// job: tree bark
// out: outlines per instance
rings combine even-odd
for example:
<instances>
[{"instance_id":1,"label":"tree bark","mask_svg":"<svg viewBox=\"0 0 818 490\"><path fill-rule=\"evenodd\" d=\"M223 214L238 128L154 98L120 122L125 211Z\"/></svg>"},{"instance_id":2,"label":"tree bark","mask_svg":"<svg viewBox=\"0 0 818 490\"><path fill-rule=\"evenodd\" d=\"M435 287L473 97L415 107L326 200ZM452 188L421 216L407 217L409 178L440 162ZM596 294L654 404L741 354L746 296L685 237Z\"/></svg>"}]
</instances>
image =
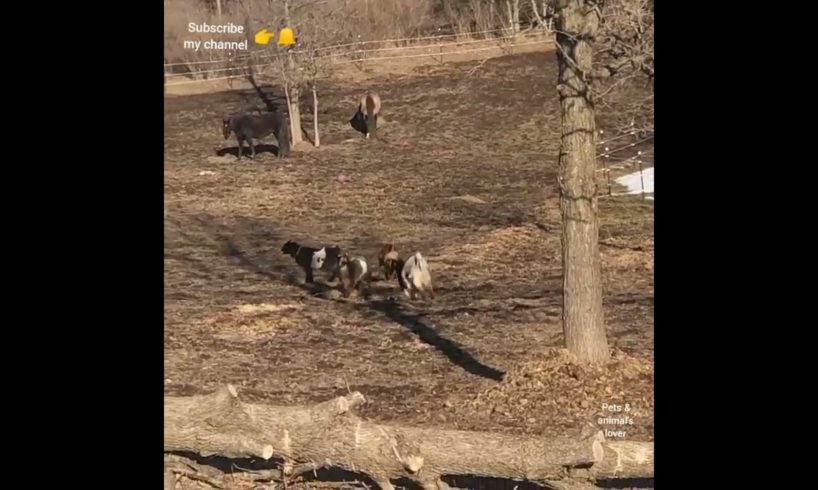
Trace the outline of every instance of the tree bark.
<instances>
[{"instance_id":1,"label":"tree bark","mask_svg":"<svg viewBox=\"0 0 818 490\"><path fill-rule=\"evenodd\" d=\"M559 0L556 19L559 74L558 91L560 99L562 132L559 165L560 206L562 219L562 258L564 274L563 291L563 324L566 346L582 363L601 363L607 361L610 356L606 335L602 306L601 264L599 256L596 181L595 111L586 75L592 70L592 49L590 40L597 28L599 20L591 2L584 0Z\"/></svg>"},{"instance_id":2,"label":"tree bark","mask_svg":"<svg viewBox=\"0 0 818 490\"><path fill-rule=\"evenodd\" d=\"M575 439L544 440L540 438L482 432L440 430L376 424L360 419L350 411L366 400L357 392L309 407L266 406L240 403L235 387L229 385L210 395L187 397L165 397L164 452L188 452L232 458L253 457L268 460L274 457L283 459L283 473L291 478L303 471L331 466L368 475L383 489L392 490L391 480L403 477L409 478L429 490L446 487L440 476L470 475L532 481L557 488L574 488L585 485L602 476L653 477L653 443L623 441L607 442L600 431Z\"/></svg>"},{"instance_id":3,"label":"tree bark","mask_svg":"<svg viewBox=\"0 0 818 490\"><path fill-rule=\"evenodd\" d=\"M520 30L520 19L519 0L506 0L507 13L508 17L511 34L512 36L516 36Z\"/></svg>"},{"instance_id":4,"label":"tree bark","mask_svg":"<svg viewBox=\"0 0 818 490\"><path fill-rule=\"evenodd\" d=\"M300 91L298 85L294 83L290 85L290 94L288 95L289 103L289 112L292 128L291 137L294 148L297 143L299 143L303 141L300 112ZM291 65L291 69L294 70L294 63L290 56Z\"/></svg>"},{"instance_id":5,"label":"tree bark","mask_svg":"<svg viewBox=\"0 0 818 490\"><path fill-rule=\"evenodd\" d=\"M287 49L287 60L289 71L293 81L289 86L288 96L289 98L288 107L292 130L291 135L293 149L299 143L303 141L301 126L300 107L300 90L298 78L298 71L294 60L290 51L290 46ZM289 1L285 1L284 4L286 26L292 28L289 6Z\"/></svg>"},{"instance_id":6,"label":"tree bark","mask_svg":"<svg viewBox=\"0 0 818 490\"><path fill-rule=\"evenodd\" d=\"M175 490L176 483L175 481L175 477L174 473L166 468L164 475L163 484L163 490Z\"/></svg>"},{"instance_id":7,"label":"tree bark","mask_svg":"<svg viewBox=\"0 0 818 490\"><path fill-rule=\"evenodd\" d=\"M318 103L317 90L314 84L312 88L314 115L313 113L314 123L314 147L320 147L319 124L319 118Z\"/></svg>"},{"instance_id":8,"label":"tree bark","mask_svg":"<svg viewBox=\"0 0 818 490\"><path fill-rule=\"evenodd\" d=\"M284 86L285 98L288 110L289 121L290 127L290 137L291 149L296 138L293 136L296 125L293 121L292 112L292 107L290 93L290 84L285 81Z\"/></svg>"}]
</instances>

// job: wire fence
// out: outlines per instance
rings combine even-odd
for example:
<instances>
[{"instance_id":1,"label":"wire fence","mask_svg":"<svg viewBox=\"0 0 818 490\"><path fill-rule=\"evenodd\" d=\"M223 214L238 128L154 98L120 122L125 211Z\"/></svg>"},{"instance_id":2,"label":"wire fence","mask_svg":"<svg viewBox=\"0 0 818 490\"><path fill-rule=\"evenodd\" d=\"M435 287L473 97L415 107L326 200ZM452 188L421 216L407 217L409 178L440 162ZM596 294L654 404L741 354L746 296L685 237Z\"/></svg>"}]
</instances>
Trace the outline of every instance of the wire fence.
<instances>
[{"instance_id":1,"label":"wire fence","mask_svg":"<svg viewBox=\"0 0 818 490\"><path fill-rule=\"evenodd\" d=\"M442 64L446 56L460 55L498 49L502 50L540 44L544 45L553 44L553 40L546 31L494 37L487 39L471 39L442 43L423 43L418 41L437 40L453 37L465 37L459 34L371 41L325 46L313 49L309 53L297 50L290 51L295 56L310 56L312 60L318 60L332 65L430 57ZM165 63L165 85L169 87L173 86L244 78L255 73L255 70L275 66L285 54L266 49L252 51L224 59ZM382 44L408 41L416 43L402 46L392 46L363 49L361 45ZM470 35L488 34L503 31L503 28L489 31L481 31ZM173 67L187 67L185 71L174 72ZM399 53L393 56L381 56L390 52ZM177 82L178 78L198 77ZM488 46L478 46L481 42Z\"/></svg>"},{"instance_id":2,"label":"wire fence","mask_svg":"<svg viewBox=\"0 0 818 490\"><path fill-rule=\"evenodd\" d=\"M623 153L653 141L654 136L652 130L648 131L634 128L632 124L630 129L625 130L614 136L604 139L604 130L599 130L600 140L596 145L602 149L597 154L597 158L603 167L597 170L603 174L607 184L607 192L599 197L613 197L639 194L643 200L653 200L654 189L653 178L654 166L653 151L652 147L647 150L637 150L631 156L622 156ZM612 171L622 170L635 167L636 170L615 180L620 186L628 188L628 191L613 192ZM631 142L623 141L627 138L633 138ZM638 187L634 184L638 177ZM612 142L619 143L612 147Z\"/></svg>"},{"instance_id":3,"label":"wire fence","mask_svg":"<svg viewBox=\"0 0 818 490\"><path fill-rule=\"evenodd\" d=\"M458 38L473 38L479 35L486 35L498 33L507 32L507 28L494 29L465 33L446 34L420 37L397 38L377 40L365 40L348 43L321 46L314 48L314 52L328 51L335 50L340 52L345 51L371 51L365 50L362 47L373 44L417 43L421 41L436 40ZM224 63L243 60L260 53L269 53L269 48L259 48L247 52L235 57L228 57L224 58L198 61L184 61L164 63L164 67L184 66L206 64ZM412 47L412 44L407 44L396 48L402 48ZM482 39L481 41L492 40L490 39Z\"/></svg>"}]
</instances>

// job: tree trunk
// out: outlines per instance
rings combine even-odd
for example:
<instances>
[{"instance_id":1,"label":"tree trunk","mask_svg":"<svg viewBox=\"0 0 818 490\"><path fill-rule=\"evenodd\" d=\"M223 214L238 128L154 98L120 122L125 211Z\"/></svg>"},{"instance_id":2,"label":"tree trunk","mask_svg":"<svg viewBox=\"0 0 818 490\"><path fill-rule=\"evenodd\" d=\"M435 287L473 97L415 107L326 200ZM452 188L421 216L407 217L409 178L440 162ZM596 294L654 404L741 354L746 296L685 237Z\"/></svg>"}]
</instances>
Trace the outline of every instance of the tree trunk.
<instances>
[{"instance_id":1,"label":"tree trunk","mask_svg":"<svg viewBox=\"0 0 818 490\"><path fill-rule=\"evenodd\" d=\"M288 94L289 100L288 107L292 130L291 135L293 149L299 143L303 141L301 125L300 108L300 92L297 67L290 51L290 45L287 48L287 56L288 68L293 81L290 85L290 89ZM286 26L292 28L289 7L289 1L285 1L284 4Z\"/></svg>"},{"instance_id":2,"label":"tree trunk","mask_svg":"<svg viewBox=\"0 0 818 490\"><path fill-rule=\"evenodd\" d=\"M563 288L563 328L567 348L583 362L600 364L610 358L603 316L601 270L598 237L596 178L595 112L586 75L591 73L592 49L589 38L596 31L599 19L587 0L561 0L557 8L557 34L559 73L558 91L560 99L562 133L559 166L560 205L562 221L562 258L564 275Z\"/></svg>"},{"instance_id":3,"label":"tree trunk","mask_svg":"<svg viewBox=\"0 0 818 490\"><path fill-rule=\"evenodd\" d=\"M520 17L519 0L506 0L507 13L511 34L512 36L516 36L520 30Z\"/></svg>"},{"instance_id":4,"label":"tree trunk","mask_svg":"<svg viewBox=\"0 0 818 490\"><path fill-rule=\"evenodd\" d=\"M539 482L559 488L585 488L598 477L653 477L653 443L628 441L605 441L601 431L594 429L575 439L552 439L496 433L430 429L376 424L357 417L351 410L367 400L357 392L308 407L267 406L241 403L235 388L230 385L210 395L187 397L164 397L164 453L197 453L203 456L218 455L229 458L260 458L270 461L273 457L283 460L281 470L289 481L299 474L327 465L368 475L384 490L393 490L390 480L407 477L427 490L447 488L441 477L459 475L493 477ZM167 454L166 468L176 472L190 472L189 466L180 467L167 460L177 455ZM212 479L213 475L202 471L201 479Z\"/></svg>"},{"instance_id":5,"label":"tree trunk","mask_svg":"<svg viewBox=\"0 0 818 490\"><path fill-rule=\"evenodd\" d=\"M290 94L290 84L285 82L284 90L286 102L288 110L289 119L290 127L290 138L291 147L292 149L295 139L293 131L294 131L296 126L293 120L292 113L292 106Z\"/></svg>"},{"instance_id":6,"label":"tree trunk","mask_svg":"<svg viewBox=\"0 0 818 490\"><path fill-rule=\"evenodd\" d=\"M317 90L314 84L312 88L314 115L313 113L314 121L314 147L320 147L319 124L319 118L318 103Z\"/></svg>"},{"instance_id":7,"label":"tree trunk","mask_svg":"<svg viewBox=\"0 0 818 490\"><path fill-rule=\"evenodd\" d=\"M301 124L300 109L299 105L300 99L300 90L296 84L290 84L290 94L288 95L289 101L289 112L292 130L291 137L294 148L297 143L303 142ZM294 67L294 63L291 63L291 67Z\"/></svg>"}]
</instances>

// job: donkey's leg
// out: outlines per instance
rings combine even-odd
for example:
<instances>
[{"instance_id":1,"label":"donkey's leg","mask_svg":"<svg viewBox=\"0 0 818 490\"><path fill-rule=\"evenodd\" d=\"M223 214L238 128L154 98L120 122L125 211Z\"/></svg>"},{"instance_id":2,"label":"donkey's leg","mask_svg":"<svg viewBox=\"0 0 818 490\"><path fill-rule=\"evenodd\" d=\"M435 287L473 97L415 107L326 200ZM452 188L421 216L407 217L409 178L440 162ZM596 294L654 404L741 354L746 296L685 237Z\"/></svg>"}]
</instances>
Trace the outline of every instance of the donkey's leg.
<instances>
[{"instance_id":1,"label":"donkey's leg","mask_svg":"<svg viewBox=\"0 0 818 490\"><path fill-rule=\"evenodd\" d=\"M277 147L277 158L284 158L283 152L282 143L282 138L286 136L282 130L279 128L275 131L274 135L276 139Z\"/></svg>"},{"instance_id":2,"label":"donkey's leg","mask_svg":"<svg viewBox=\"0 0 818 490\"><path fill-rule=\"evenodd\" d=\"M250 137L248 137L247 140L251 150L251 154L253 159L255 159L256 156L255 147L253 143L253 139Z\"/></svg>"},{"instance_id":3,"label":"donkey's leg","mask_svg":"<svg viewBox=\"0 0 818 490\"><path fill-rule=\"evenodd\" d=\"M243 139L239 136L237 134L237 160L240 160L242 156L243 150Z\"/></svg>"}]
</instances>

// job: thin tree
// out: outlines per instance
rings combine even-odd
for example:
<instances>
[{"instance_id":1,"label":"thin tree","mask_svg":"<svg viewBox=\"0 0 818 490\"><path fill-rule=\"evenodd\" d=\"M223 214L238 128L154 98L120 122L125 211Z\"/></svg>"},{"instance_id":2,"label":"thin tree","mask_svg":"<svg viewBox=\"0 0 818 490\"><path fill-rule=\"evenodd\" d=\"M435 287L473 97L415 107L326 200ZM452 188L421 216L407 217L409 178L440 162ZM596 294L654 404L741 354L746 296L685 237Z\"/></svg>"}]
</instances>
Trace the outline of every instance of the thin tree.
<instances>
[{"instance_id":1,"label":"thin tree","mask_svg":"<svg viewBox=\"0 0 818 490\"><path fill-rule=\"evenodd\" d=\"M299 17L299 32L303 34L303 38L299 38L298 48L294 56L295 66L297 66L297 77L290 77L294 82L311 91L313 100L313 143L315 147L320 146L319 111L318 89L321 81L329 77L332 70L331 58L320 50L320 46L328 44L341 37L346 27L345 18L349 17L343 8L325 8L318 11L314 9L304 9ZM297 8L316 5L320 2L310 2L301 4Z\"/></svg>"},{"instance_id":2,"label":"thin tree","mask_svg":"<svg viewBox=\"0 0 818 490\"><path fill-rule=\"evenodd\" d=\"M286 84L285 89L288 107L289 116L291 127L291 136L293 147L303 141L302 135L300 109L300 84L297 75L298 69L290 46L286 46L287 67L290 73L290 83ZM290 1L284 0L284 20L287 27L293 28L292 19L290 13Z\"/></svg>"},{"instance_id":3,"label":"thin tree","mask_svg":"<svg viewBox=\"0 0 818 490\"><path fill-rule=\"evenodd\" d=\"M592 84L593 79L613 77L627 67L638 68L652 78L653 74L652 35L652 3L647 0L615 0L614 5L632 4L640 14L649 9L651 16L650 24L637 28L643 30L640 39L631 39L629 44L642 46L642 50L613 49L610 45L605 52L609 62L601 67L594 67L594 41L603 21L602 0L555 0L556 43L559 72L557 89L560 101L562 134L560 147L558 180L562 226L563 302L562 320L566 346L580 361L588 363L602 363L610 358L603 313L601 263L599 248L599 233L596 164L596 117ZM609 39L627 45L630 41L622 36L622 30L633 22L630 18L606 28ZM651 31L649 44L645 40L648 27Z\"/></svg>"},{"instance_id":4,"label":"thin tree","mask_svg":"<svg viewBox=\"0 0 818 490\"><path fill-rule=\"evenodd\" d=\"M509 35L514 36L518 35L520 31L520 0L506 0L505 3L509 29Z\"/></svg>"}]
</instances>

